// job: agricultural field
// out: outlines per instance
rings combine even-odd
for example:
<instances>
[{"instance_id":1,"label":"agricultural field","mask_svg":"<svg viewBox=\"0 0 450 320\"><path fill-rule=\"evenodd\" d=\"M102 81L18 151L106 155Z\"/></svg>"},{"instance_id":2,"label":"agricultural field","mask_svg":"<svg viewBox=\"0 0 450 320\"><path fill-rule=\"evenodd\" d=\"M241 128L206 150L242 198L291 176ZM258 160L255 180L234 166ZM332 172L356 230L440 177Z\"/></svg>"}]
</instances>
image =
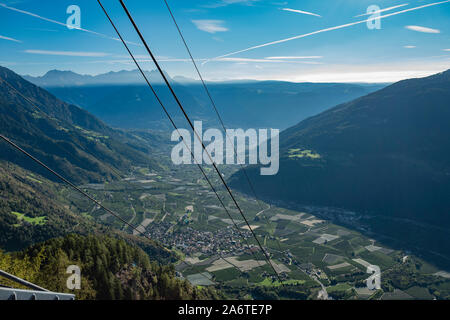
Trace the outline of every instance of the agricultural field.
<instances>
[{"instance_id":1,"label":"agricultural field","mask_svg":"<svg viewBox=\"0 0 450 320\"><path fill-rule=\"evenodd\" d=\"M290 209L283 205L266 203L235 192L236 197L253 231L270 257L270 266L266 261L248 227L225 191L218 188L218 193L225 205L225 210L207 184L193 167L192 171L173 169L162 172L153 172L146 168L137 168L121 181L98 185L87 185L81 186L103 204L121 214L123 218L142 232L179 253L180 260L176 266L177 275L198 286L217 286L235 298L242 298L248 294L248 288L266 288L257 290L256 297L260 291L282 286L274 272L275 268L284 285L307 292L310 299L392 299L404 298L413 299L432 299L443 292L447 292L450 282L445 271L436 269L419 258L375 240L352 228L335 224L322 213L328 208L315 209L309 207ZM137 230L132 230L75 194L66 190L66 195L71 199L73 210L81 207L80 213L108 225L136 234ZM367 268L373 265L380 267L382 286L380 290L368 290L364 284L368 277ZM213 184L221 185L210 170L206 170ZM35 218L29 223L43 223L46 219ZM400 278L397 271L405 269Z\"/></svg>"},{"instance_id":2,"label":"agricultural field","mask_svg":"<svg viewBox=\"0 0 450 320\"><path fill-rule=\"evenodd\" d=\"M39 217L29 217L24 214L17 212L11 212L12 214L16 216L21 223L27 223L35 225L43 225L45 224L47 219L45 216Z\"/></svg>"}]
</instances>

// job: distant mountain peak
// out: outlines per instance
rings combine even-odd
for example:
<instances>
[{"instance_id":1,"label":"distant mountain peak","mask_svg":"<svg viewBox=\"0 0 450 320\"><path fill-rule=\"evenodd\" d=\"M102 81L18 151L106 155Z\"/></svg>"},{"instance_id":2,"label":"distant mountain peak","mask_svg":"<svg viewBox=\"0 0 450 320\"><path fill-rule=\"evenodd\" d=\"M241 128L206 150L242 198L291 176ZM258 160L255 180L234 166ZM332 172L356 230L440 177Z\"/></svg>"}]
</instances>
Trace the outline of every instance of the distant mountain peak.
<instances>
[{"instance_id":1,"label":"distant mountain peak","mask_svg":"<svg viewBox=\"0 0 450 320\"><path fill-rule=\"evenodd\" d=\"M54 75L57 74L57 75L62 74L76 74L75 72L68 70L62 70L52 69L54 70L49 70L44 76Z\"/></svg>"},{"instance_id":2,"label":"distant mountain peak","mask_svg":"<svg viewBox=\"0 0 450 320\"><path fill-rule=\"evenodd\" d=\"M42 76L32 76L26 75L22 77L32 83L41 87L68 87L85 86L108 85L145 84L144 80L139 70L127 70L111 71L106 73L95 75L84 75L68 70L58 70L51 70ZM151 83L159 84L163 82L163 80L160 75L156 70L145 71L145 72ZM184 78L178 80L178 82L189 82L190 79L182 77ZM172 78L165 72L165 74L168 79Z\"/></svg>"}]
</instances>

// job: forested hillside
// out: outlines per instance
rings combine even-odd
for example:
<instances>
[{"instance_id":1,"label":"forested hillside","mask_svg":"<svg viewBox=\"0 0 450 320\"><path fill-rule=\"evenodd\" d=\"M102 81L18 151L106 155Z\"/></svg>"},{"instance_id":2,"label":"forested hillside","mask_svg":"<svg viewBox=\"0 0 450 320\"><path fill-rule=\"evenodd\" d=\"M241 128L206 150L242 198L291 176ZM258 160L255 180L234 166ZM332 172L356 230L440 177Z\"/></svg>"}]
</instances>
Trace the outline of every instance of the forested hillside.
<instances>
[{"instance_id":1,"label":"forested hillside","mask_svg":"<svg viewBox=\"0 0 450 320\"><path fill-rule=\"evenodd\" d=\"M95 232L96 227L94 223L89 220L76 215L62 205L58 200L58 196L56 190L57 186L39 176L33 174L9 163L0 161L0 248L11 250L18 250L37 242L44 241L53 237L63 236L68 233L93 231L91 232Z\"/></svg>"},{"instance_id":2,"label":"forested hillside","mask_svg":"<svg viewBox=\"0 0 450 320\"><path fill-rule=\"evenodd\" d=\"M249 174L254 180L258 194L268 198L292 202L303 205L329 206L354 210L371 221L366 222L370 230L386 235L392 239L402 240L402 246L414 247L421 252L432 253L446 266L450 266L450 247L447 242L450 226L450 120L450 70L429 77L402 81L369 95L341 105L308 119L280 134L280 170L277 176L260 176L257 168L250 169ZM245 188L246 184L243 174L239 173L232 179L235 186Z\"/></svg>"},{"instance_id":3,"label":"forested hillside","mask_svg":"<svg viewBox=\"0 0 450 320\"><path fill-rule=\"evenodd\" d=\"M177 259L174 253L145 238L131 235L109 226L97 223L90 216L82 214L64 195L65 187L56 182L54 177L2 141L0 152L0 249L10 253L0 253L0 268L51 290L67 292L66 283L66 268L70 265L79 265L82 270L82 290L76 294L78 299L193 299L214 297L212 291L193 288L186 282L176 278L172 264ZM70 180L75 183L100 182L121 178L122 173L139 164L151 169L161 169L162 163L150 158L162 138L149 133L127 132L112 129L82 109L62 102L44 90L24 80L8 69L0 68L0 126L4 135Z\"/></svg>"},{"instance_id":4,"label":"forested hillside","mask_svg":"<svg viewBox=\"0 0 450 320\"><path fill-rule=\"evenodd\" d=\"M70 202L61 196L61 186L33 173L10 163L0 162L0 249L11 251L21 250L33 244L72 233L82 234L109 235L119 237L130 243L138 244L142 249L156 260L166 263L175 261L174 255L163 250L148 239L127 234L109 227L94 222L91 218L77 213L72 210Z\"/></svg>"},{"instance_id":5,"label":"forested hillside","mask_svg":"<svg viewBox=\"0 0 450 320\"><path fill-rule=\"evenodd\" d=\"M89 236L69 235L64 238L58 238L34 245L23 251L11 254L0 253L0 269L7 271L52 291L71 293L75 293L78 300L87 299L107 300L114 299L146 300L151 299L175 300L186 299L212 299L220 297L213 289L207 288L201 289L192 287L187 281L176 278L173 265L162 266L152 259L140 248L127 244L125 241L103 236ZM66 283L69 276L66 272L69 265L75 265L81 268L81 291L72 291L67 288ZM0 278L0 283L6 285L10 283Z\"/></svg>"},{"instance_id":6,"label":"forested hillside","mask_svg":"<svg viewBox=\"0 0 450 320\"><path fill-rule=\"evenodd\" d=\"M152 151L151 143L135 135L112 129L87 112L75 106L64 103L46 91L28 82L8 69L0 67L0 126L4 135L12 140L57 171L76 183L85 182L97 182L117 178L120 171L128 170L132 165L144 164L150 167L160 167L157 163L148 156ZM47 173L35 165L18 152L5 145L0 150L0 159L10 161L30 170L43 174L52 179ZM27 99L33 101L32 105Z\"/></svg>"}]
</instances>

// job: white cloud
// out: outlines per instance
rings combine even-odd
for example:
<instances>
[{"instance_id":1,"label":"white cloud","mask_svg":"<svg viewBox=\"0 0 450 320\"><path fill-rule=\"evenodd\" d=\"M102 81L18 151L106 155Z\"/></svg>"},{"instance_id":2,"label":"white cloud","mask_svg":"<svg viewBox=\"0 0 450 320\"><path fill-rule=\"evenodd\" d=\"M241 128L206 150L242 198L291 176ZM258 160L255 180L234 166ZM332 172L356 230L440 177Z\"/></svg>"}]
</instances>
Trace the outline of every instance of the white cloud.
<instances>
[{"instance_id":1,"label":"white cloud","mask_svg":"<svg viewBox=\"0 0 450 320\"><path fill-rule=\"evenodd\" d=\"M236 65L240 65L260 63L267 64L277 65L281 64L290 65L288 64L295 65L321 65L324 63L314 61L294 60L296 59L291 60L281 59L275 59L259 58L261 59L253 58L247 58L231 57L219 58L221 59L214 60L214 62L224 62L233 63ZM197 61L206 61L204 59Z\"/></svg>"},{"instance_id":2,"label":"white cloud","mask_svg":"<svg viewBox=\"0 0 450 320\"><path fill-rule=\"evenodd\" d=\"M208 8L213 8L224 7L229 5L238 4L251 6L254 2L258 2L260 0L221 0L211 4L203 5L203 7Z\"/></svg>"},{"instance_id":3,"label":"white cloud","mask_svg":"<svg viewBox=\"0 0 450 320\"><path fill-rule=\"evenodd\" d=\"M22 41L12 38L0 35L0 39L11 41L19 43L22 43Z\"/></svg>"},{"instance_id":4,"label":"white cloud","mask_svg":"<svg viewBox=\"0 0 450 320\"><path fill-rule=\"evenodd\" d=\"M192 21L196 26L198 29L209 33L224 32L228 31L229 29L223 26L224 22L225 21L219 20L192 20Z\"/></svg>"},{"instance_id":5,"label":"white cloud","mask_svg":"<svg viewBox=\"0 0 450 320\"><path fill-rule=\"evenodd\" d=\"M312 61L303 61L295 60L295 57L280 57L280 59L273 59L277 57L263 58L258 59L252 58L229 57L215 60L213 62L225 62L238 64L257 63L274 63L299 64L318 65L323 63ZM114 59L112 60L108 60L94 61L91 63L108 63L133 64L133 61L130 59ZM191 59L175 58L161 58L157 61L170 63L177 62L182 62L191 63ZM140 63L151 62L153 61L143 57L136 60ZM204 62L208 59L195 59L199 63Z\"/></svg>"},{"instance_id":6,"label":"white cloud","mask_svg":"<svg viewBox=\"0 0 450 320\"><path fill-rule=\"evenodd\" d=\"M375 20L374 18L370 18L364 20L350 23L333 27L323 29L308 33L295 36L258 45L223 55L210 59L206 62L217 59L230 56L264 47L270 46L294 40L311 36L318 34L327 32L341 29ZM444 1L436 2L395 12L379 16L377 19L381 19L390 17L405 13L422 9L433 6L439 5L450 2L450 0L446 0Z\"/></svg>"},{"instance_id":7,"label":"white cloud","mask_svg":"<svg viewBox=\"0 0 450 320\"><path fill-rule=\"evenodd\" d=\"M308 74L304 75L300 78L293 79L294 81L299 82L307 81L320 83L321 82L327 83L331 82L346 83L391 83L406 79L425 77L436 73L443 70L436 70L424 71L420 70L408 71L396 71L370 71L333 73L326 73Z\"/></svg>"},{"instance_id":8,"label":"white cloud","mask_svg":"<svg viewBox=\"0 0 450 320\"><path fill-rule=\"evenodd\" d=\"M440 33L440 30L419 26L409 25L411 26L406 26L405 28L410 30L425 33L429 33L436 34Z\"/></svg>"},{"instance_id":9,"label":"white cloud","mask_svg":"<svg viewBox=\"0 0 450 320\"><path fill-rule=\"evenodd\" d=\"M284 62L286 61L278 60L259 59L243 58L235 58L232 57L228 58L223 58L216 61L229 62L250 62L267 63Z\"/></svg>"},{"instance_id":10,"label":"white cloud","mask_svg":"<svg viewBox=\"0 0 450 320\"><path fill-rule=\"evenodd\" d=\"M85 57L104 57L109 55L108 53L98 52L85 52L65 51L57 51L37 50L26 50L23 52L31 54L50 55L64 56Z\"/></svg>"},{"instance_id":11,"label":"white cloud","mask_svg":"<svg viewBox=\"0 0 450 320\"><path fill-rule=\"evenodd\" d=\"M239 3L243 4L241 3L247 4L259 1L260 0L222 0L222 3L229 5L230 4L235 4Z\"/></svg>"},{"instance_id":12,"label":"white cloud","mask_svg":"<svg viewBox=\"0 0 450 320\"><path fill-rule=\"evenodd\" d=\"M276 56L272 57L267 57L264 59L269 59L269 60L273 59L278 60L286 60L293 59L291 60L300 59L319 59L324 58L321 56Z\"/></svg>"},{"instance_id":13,"label":"white cloud","mask_svg":"<svg viewBox=\"0 0 450 320\"><path fill-rule=\"evenodd\" d=\"M291 12L303 14L308 15L319 17L321 17L320 15L313 13L305 11L294 9L287 8L283 8L280 10Z\"/></svg>"},{"instance_id":14,"label":"white cloud","mask_svg":"<svg viewBox=\"0 0 450 320\"><path fill-rule=\"evenodd\" d=\"M404 46L404 48L408 49L412 49L417 47L412 45L411 45L408 45Z\"/></svg>"},{"instance_id":15,"label":"white cloud","mask_svg":"<svg viewBox=\"0 0 450 320\"><path fill-rule=\"evenodd\" d=\"M443 51L450 51L450 49L443 49Z\"/></svg>"},{"instance_id":16,"label":"white cloud","mask_svg":"<svg viewBox=\"0 0 450 320\"><path fill-rule=\"evenodd\" d=\"M335 65L331 64L297 68L287 65L283 68L278 65L274 65L272 69L270 64L263 71L253 70L247 70L238 68L234 69L237 73L241 72L240 79L244 78L256 80L275 80L297 82L307 82L328 83L332 82L345 83L383 83L394 82L402 80L427 76L441 72L450 68L448 60L441 59L437 61L429 61L419 65L414 61L403 60L402 62L388 63L369 65Z\"/></svg>"},{"instance_id":17,"label":"white cloud","mask_svg":"<svg viewBox=\"0 0 450 320\"><path fill-rule=\"evenodd\" d=\"M279 61L272 60L260 59L242 58L223 58L216 61L229 62L257 62L261 63L266 62L277 62Z\"/></svg>"}]
</instances>

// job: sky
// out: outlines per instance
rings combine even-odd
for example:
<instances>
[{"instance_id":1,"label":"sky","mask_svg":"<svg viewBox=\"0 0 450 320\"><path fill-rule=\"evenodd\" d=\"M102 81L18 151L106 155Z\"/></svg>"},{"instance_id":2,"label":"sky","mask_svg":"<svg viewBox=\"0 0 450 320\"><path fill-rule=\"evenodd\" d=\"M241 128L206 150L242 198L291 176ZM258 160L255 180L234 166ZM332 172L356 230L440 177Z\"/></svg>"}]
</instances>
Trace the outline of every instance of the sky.
<instances>
[{"instance_id":1,"label":"sky","mask_svg":"<svg viewBox=\"0 0 450 320\"><path fill-rule=\"evenodd\" d=\"M295 0L291 1L271 0L167 0L172 10L205 79L209 81L238 80L278 80L300 82L392 82L408 78L425 76L450 69L450 1L424 0ZM136 68L97 2L92 0L0 0L0 65L7 67L22 75L40 76L53 69L65 70L94 75L111 71L132 70ZM171 75L199 79L196 73L163 0L124 0L127 6L164 69ZM133 29L118 0L102 0L104 5L145 70L153 70L154 66ZM69 19L73 13L69 9L75 5L80 9L80 27L69 28L75 20ZM367 14L369 9L381 18L373 21L375 16ZM380 28L372 28L378 24Z\"/></svg>"}]
</instances>

